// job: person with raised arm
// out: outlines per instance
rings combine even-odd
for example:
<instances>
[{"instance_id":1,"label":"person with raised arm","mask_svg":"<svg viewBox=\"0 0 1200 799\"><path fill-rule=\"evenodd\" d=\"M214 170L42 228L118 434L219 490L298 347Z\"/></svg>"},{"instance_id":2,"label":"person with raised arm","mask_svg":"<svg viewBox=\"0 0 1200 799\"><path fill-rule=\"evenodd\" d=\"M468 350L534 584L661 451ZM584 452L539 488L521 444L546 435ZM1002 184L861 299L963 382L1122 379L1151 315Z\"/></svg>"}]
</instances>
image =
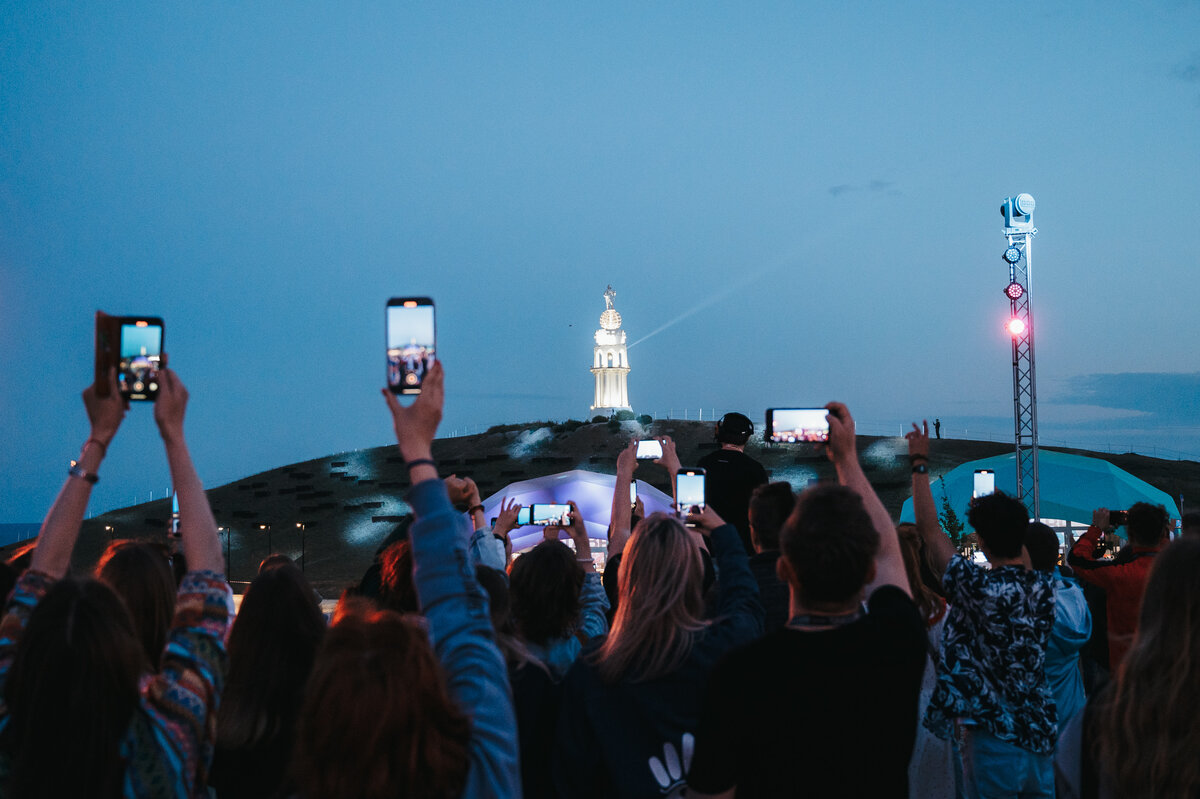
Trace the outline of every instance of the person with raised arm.
<instances>
[{"instance_id":1,"label":"person with raised arm","mask_svg":"<svg viewBox=\"0 0 1200 799\"><path fill-rule=\"evenodd\" d=\"M914 506L919 510L918 525L935 568L940 570L949 608L942 635L935 689L924 717L924 725L945 741L955 737L962 759L963 786L967 796L1024 797L1054 797L1053 756L1057 734L1055 704L1045 669L1047 650L1055 618L1055 596L1052 575L1031 569L1025 542L1030 513L1019 500L999 492L972 499L967 515L991 567L986 569L955 552L948 537L933 520L932 499L914 480ZM926 428L910 439L915 470L928 460L928 437Z\"/></svg>"},{"instance_id":2,"label":"person with raised arm","mask_svg":"<svg viewBox=\"0 0 1200 799\"><path fill-rule=\"evenodd\" d=\"M182 544L191 568L179 587L174 616L159 673L142 673L146 658L125 607L110 587L96 580L66 576L92 487L99 479L99 467L128 409L111 371L108 397L100 397L91 386L82 395L92 429L41 529L30 569L21 577L7 605L0 631L0 793L13 796L123 795L129 797L190 797L204 793L213 749L213 721L225 677L229 587L224 578L218 531L184 439L183 422L189 393L164 359L154 411L179 500Z\"/></svg>"},{"instance_id":3,"label":"person with raised arm","mask_svg":"<svg viewBox=\"0 0 1200 799\"><path fill-rule=\"evenodd\" d=\"M840 485L819 485L805 490L781 531L779 573L790 589L790 618L786 627L731 654L715 669L706 692L688 782L688 797L769 797L792 796L893 797L908 796L907 769L916 731L918 697L926 649L925 626L911 596L895 528L858 462L854 421L844 404L827 405L830 430L826 453L835 465Z\"/></svg>"},{"instance_id":4,"label":"person with raised arm","mask_svg":"<svg viewBox=\"0 0 1200 799\"><path fill-rule=\"evenodd\" d=\"M361 615L349 614L330 629L315 662L300 720L294 764L299 795L311 799L370 799L395 796L452 797L519 797L521 793L516 727L505 662L494 641L487 598L478 583L469 549L471 532L464 516L454 510L432 457L432 443L443 412L444 369L434 361L413 404L405 408L387 388L382 391L390 410L398 445L412 483L407 499L416 517L410 529L416 588L424 620L386 610Z\"/></svg>"}]
</instances>

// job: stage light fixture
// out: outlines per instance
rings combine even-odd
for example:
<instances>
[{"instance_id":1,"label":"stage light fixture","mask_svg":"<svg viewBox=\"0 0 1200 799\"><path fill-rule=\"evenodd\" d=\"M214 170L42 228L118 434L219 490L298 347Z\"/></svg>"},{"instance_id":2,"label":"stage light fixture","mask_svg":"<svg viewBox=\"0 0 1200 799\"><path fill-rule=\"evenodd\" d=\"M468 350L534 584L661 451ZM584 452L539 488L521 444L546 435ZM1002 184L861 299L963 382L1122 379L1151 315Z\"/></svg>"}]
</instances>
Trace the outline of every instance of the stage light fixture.
<instances>
[{"instance_id":1,"label":"stage light fixture","mask_svg":"<svg viewBox=\"0 0 1200 799\"><path fill-rule=\"evenodd\" d=\"M1014 200L1014 209L1019 215L1028 216L1034 212L1036 205L1034 198L1029 193L1019 193Z\"/></svg>"},{"instance_id":2,"label":"stage light fixture","mask_svg":"<svg viewBox=\"0 0 1200 799\"><path fill-rule=\"evenodd\" d=\"M1016 265L1020 261L1021 255L1020 249L1014 246L1009 246L1004 252L1002 257L1007 263Z\"/></svg>"},{"instance_id":3,"label":"stage light fixture","mask_svg":"<svg viewBox=\"0 0 1200 799\"><path fill-rule=\"evenodd\" d=\"M1011 336L1015 337L1019 337L1025 333L1027 328L1025 322L1019 318L1013 318L1006 324L1006 329Z\"/></svg>"},{"instance_id":4,"label":"stage light fixture","mask_svg":"<svg viewBox=\"0 0 1200 799\"><path fill-rule=\"evenodd\" d=\"M1024 288L1020 283L1013 281L1004 290L1004 294L1011 300L1018 300L1024 295Z\"/></svg>"}]
</instances>

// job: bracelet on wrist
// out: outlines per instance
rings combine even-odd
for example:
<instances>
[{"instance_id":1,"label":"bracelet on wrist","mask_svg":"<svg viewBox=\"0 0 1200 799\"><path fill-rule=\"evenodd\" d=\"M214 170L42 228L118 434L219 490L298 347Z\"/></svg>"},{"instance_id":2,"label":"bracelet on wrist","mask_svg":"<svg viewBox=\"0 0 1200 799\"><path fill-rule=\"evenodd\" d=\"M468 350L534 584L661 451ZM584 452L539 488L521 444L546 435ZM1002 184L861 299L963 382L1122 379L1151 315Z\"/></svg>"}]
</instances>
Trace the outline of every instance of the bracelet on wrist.
<instances>
[{"instance_id":1,"label":"bracelet on wrist","mask_svg":"<svg viewBox=\"0 0 1200 799\"><path fill-rule=\"evenodd\" d=\"M589 557L576 557L577 562L582 563L594 563L593 557L587 556Z\"/></svg>"},{"instance_id":2,"label":"bracelet on wrist","mask_svg":"<svg viewBox=\"0 0 1200 799\"><path fill-rule=\"evenodd\" d=\"M76 460L71 460L68 471L69 476L82 479L91 484L97 483L99 479L98 475L94 473L86 471Z\"/></svg>"},{"instance_id":3,"label":"bracelet on wrist","mask_svg":"<svg viewBox=\"0 0 1200 799\"><path fill-rule=\"evenodd\" d=\"M923 463L913 465L911 472L914 474L928 475L929 470L927 465Z\"/></svg>"},{"instance_id":4,"label":"bracelet on wrist","mask_svg":"<svg viewBox=\"0 0 1200 799\"><path fill-rule=\"evenodd\" d=\"M929 459L928 455L922 454L910 454L908 457L910 463L914 462L918 460L928 461Z\"/></svg>"},{"instance_id":5,"label":"bracelet on wrist","mask_svg":"<svg viewBox=\"0 0 1200 799\"><path fill-rule=\"evenodd\" d=\"M91 437L84 443L83 448L85 451L89 444L96 444L101 450L101 457L104 458L107 454L107 444L95 437Z\"/></svg>"},{"instance_id":6,"label":"bracelet on wrist","mask_svg":"<svg viewBox=\"0 0 1200 799\"><path fill-rule=\"evenodd\" d=\"M428 465L436 469L436 462L430 458L420 458L415 460L406 461L405 466L406 470L410 470L416 466L421 465Z\"/></svg>"},{"instance_id":7,"label":"bracelet on wrist","mask_svg":"<svg viewBox=\"0 0 1200 799\"><path fill-rule=\"evenodd\" d=\"M475 504L468 508L467 514L473 514L477 512L483 513L485 509L482 504Z\"/></svg>"}]
</instances>

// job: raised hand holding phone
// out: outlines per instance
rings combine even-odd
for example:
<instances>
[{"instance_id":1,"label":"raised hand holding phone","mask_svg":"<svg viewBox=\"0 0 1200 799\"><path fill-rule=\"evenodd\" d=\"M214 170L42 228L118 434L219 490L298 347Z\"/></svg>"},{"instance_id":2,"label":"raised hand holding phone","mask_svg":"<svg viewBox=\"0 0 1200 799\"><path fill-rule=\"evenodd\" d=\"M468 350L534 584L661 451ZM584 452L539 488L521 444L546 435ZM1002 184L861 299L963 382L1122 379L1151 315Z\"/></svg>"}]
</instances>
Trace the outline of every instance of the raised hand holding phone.
<instances>
[{"instance_id":1,"label":"raised hand holding phone","mask_svg":"<svg viewBox=\"0 0 1200 799\"><path fill-rule=\"evenodd\" d=\"M423 382L423 389L411 406L402 406L389 388L383 388L382 392L392 416L394 429L401 455L407 463L428 459L431 463L421 463L410 468L409 475L413 484L429 479L436 479L438 473L432 462L432 443L442 417L444 400L444 371L440 360L434 362Z\"/></svg>"}]
</instances>

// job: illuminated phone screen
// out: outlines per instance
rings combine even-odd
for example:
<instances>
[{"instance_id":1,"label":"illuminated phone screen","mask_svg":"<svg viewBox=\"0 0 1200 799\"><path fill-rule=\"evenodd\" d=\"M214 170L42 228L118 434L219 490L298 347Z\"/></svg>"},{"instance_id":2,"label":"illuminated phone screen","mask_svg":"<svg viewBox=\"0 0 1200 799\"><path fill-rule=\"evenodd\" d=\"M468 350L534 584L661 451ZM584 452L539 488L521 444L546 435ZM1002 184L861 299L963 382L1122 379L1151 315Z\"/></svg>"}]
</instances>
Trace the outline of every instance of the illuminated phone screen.
<instances>
[{"instance_id":1,"label":"illuminated phone screen","mask_svg":"<svg viewBox=\"0 0 1200 799\"><path fill-rule=\"evenodd\" d=\"M974 474L973 497L980 497L989 495L995 492L995 476L994 471L988 470L976 470Z\"/></svg>"},{"instance_id":2,"label":"illuminated phone screen","mask_svg":"<svg viewBox=\"0 0 1200 799\"><path fill-rule=\"evenodd\" d=\"M806 409L771 409L770 414L769 440L775 443L796 443L800 442L819 443L828 441L829 427L827 416L829 412L824 408L808 408Z\"/></svg>"},{"instance_id":3,"label":"illuminated phone screen","mask_svg":"<svg viewBox=\"0 0 1200 799\"><path fill-rule=\"evenodd\" d=\"M517 522L518 526L526 526L531 524L531 506L524 506L518 511Z\"/></svg>"},{"instance_id":4,"label":"illuminated phone screen","mask_svg":"<svg viewBox=\"0 0 1200 799\"><path fill-rule=\"evenodd\" d=\"M534 504L531 512L532 524L539 525L554 525L570 526L570 520L571 506L566 504Z\"/></svg>"},{"instance_id":5,"label":"illuminated phone screen","mask_svg":"<svg viewBox=\"0 0 1200 799\"><path fill-rule=\"evenodd\" d=\"M158 374L161 362L163 329L161 325L143 322L121 324L118 370L118 380L121 393L133 400L151 400L158 392Z\"/></svg>"},{"instance_id":6,"label":"illuminated phone screen","mask_svg":"<svg viewBox=\"0 0 1200 799\"><path fill-rule=\"evenodd\" d=\"M641 440L637 442L636 455L636 459L658 459L663 456L662 447L660 441L649 439L651 440Z\"/></svg>"},{"instance_id":7,"label":"illuminated phone screen","mask_svg":"<svg viewBox=\"0 0 1200 799\"><path fill-rule=\"evenodd\" d=\"M434 305L427 298L405 300L392 300L387 307L386 325L387 333L387 367L388 385L394 393L411 394L419 393L425 375L433 363L436 354Z\"/></svg>"},{"instance_id":8,"label":"illuminated phone screen","mask_svg":"<svg viewBox=\"0 0 1200 799\"><path fill-rule=\"evenodd\" d=\"M677 474L676 487L676 499L679 509L685 511L694 506L705 507L705 476L703 472L695 473L682 470Z\"/></svg>"}]
</instances>

